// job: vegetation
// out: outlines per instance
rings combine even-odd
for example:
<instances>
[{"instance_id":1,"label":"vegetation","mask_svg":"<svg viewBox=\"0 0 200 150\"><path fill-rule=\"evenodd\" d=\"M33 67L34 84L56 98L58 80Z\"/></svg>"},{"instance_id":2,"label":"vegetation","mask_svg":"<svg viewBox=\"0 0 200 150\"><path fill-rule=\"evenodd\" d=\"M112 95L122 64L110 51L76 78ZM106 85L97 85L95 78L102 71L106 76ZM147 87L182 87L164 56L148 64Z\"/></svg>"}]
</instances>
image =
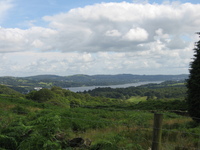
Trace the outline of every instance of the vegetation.
<instances>
[{"instance_id":1,"label":"vegetation","mask_svg":"<svg viewBox=\"0 0 200 150\"><path fill-rule=\"evenodd\" d=\"M8 87L4 85L0 85L0 94L3 95L1 94L8 95L15 97L21 97L19 96L23 97L24 95Z\"/></svg>"},{"instance_id":2,"label":"vegetation","mask_svg":"<svg viewBox=\"0 0 200 150\"><path fill-rule=\"evenodd\" d=\"M187 79L188 75L138 75L124 74L121 74L117 75L95 75L91 76L87 75L81 75L65 76L47 75L43 75L27 77L0 77L0 84L4 84L21 93L28 93L28 92L33 90L35 87L50 88L53 86L56 86L64 88L70 87L91 86L95 85L99 86L104 85L113 85L131 83L146 81L154 81L175 80Z\"/></svg>"},{"instance_id":3,"label":"vegetation","mask_svg":"<svg viewBox=\"0 0 200 150\"><path fill-rule=\"evenodd\" d=\"M183 81L166 81L160 84L149 84L137 87L119 88L114 89L107 87L109 88L97 88L93 90L89 90L88 92L84 92L84 93L88 93L93 96L97 96L113 98L118 99L129 99L135 97L146 97L147 100L157 100L179 99L184 100L186 96L186 92L187 90L184 83L185 81L181 80Z\"/></svg>"},{"instance_id":4,"label":"vegetation","mask_svg":"<svg viewBox=\"0 0 200 150\"><path fill-rule=\"evenodd\" d=\"M19 93L14 96L11 91L15 92L10 88L3 86L0 91L6 88L5 92L0 94L0 149L3 150L42 150L62 150L82 149L95 150L119 150L123 149L128 150L146 150L150 148L152 141L153 119L153 112L159 112L164 114L163 132L162 141L162 150L173 150L180 146L186 148L198 148L200 126L194 122L189 117L177 114L177 111L186 114L187 104L180 95L176 95L185 88L183 82L173 82L169 81L161 84L152 84L139 87L133 90L133 94L137 90L141 95L133 96L129 95L129 98L113 98L102 96L91 96L88 92L80 93L76 93L54 86L49 89L45 88L38 91L32 91L24 95ZM144 93L153 91L159 93L167 93L172 96L166 96L162 99L158 99L155 94L155 97L147 100L147 96L144 96ZM169 90L172 88L177 88L177 90ZM129 93L129 88L126 92Z\"/></svg>"},{"instance_id":5,"label":"vegetation","mask_svg":"<svg viewBox=\"0 0 200 150\"><path fill-rule=\"evenodd\" d=\"M200 62L200 42L199 40L196 44L196 47L194 49L194 57L193 61L190 66L190 75L188 81L187 79L188 95L187 99L188 105L188 111L190 115L195 121L200 122L200 103L200 99L199 101L200 95ZM199 34L200 36L200 33L198 33Z\"/></svg>"}]
</instances>

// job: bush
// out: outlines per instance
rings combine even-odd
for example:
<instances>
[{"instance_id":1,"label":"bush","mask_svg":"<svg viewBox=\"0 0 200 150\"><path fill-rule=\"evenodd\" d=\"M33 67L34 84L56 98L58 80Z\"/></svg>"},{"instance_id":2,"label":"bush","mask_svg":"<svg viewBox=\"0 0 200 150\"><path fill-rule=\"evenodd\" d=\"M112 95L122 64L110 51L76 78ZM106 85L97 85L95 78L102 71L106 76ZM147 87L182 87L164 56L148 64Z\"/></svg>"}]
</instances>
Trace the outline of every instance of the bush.
<instances>
[{"instance_id":1,"label":"bush","mask_svg":"<svg viewBox=\"0 0 200 150\"><path fill-rule=\"evenodd\" d=\"M16 106L11 109L13 113L22 114L28 114L29 112L30 111L26 108L22 106L18 105Z\"/></svg>"},{"instance_id":2,"label":"bush","mask_svg":"<svg viewBox=\"0 0 200 150\"><path fill-rule=\"evenodd\" d=\"M54 150L61 149L61 142L60 142L55 138L56 134L57 133L61 130L59 129L60 123L60 117L57 115L52 113L44 114L44 112L42 113L40 113L34 117L33 115L32 117L33 121L30 121L28 124L32 126L32 131L27 138L22 141L19 146L20 149L26 149L28 146L30 150L38 150L43 149ZM35 117L37 116L38 118ZM41 115L42 114L44 115Z\"/></svg>"},{"instance_id":3,"label":"bush","mask_svg":"<svg viewBox=\"0 0 200 150\"><path fill-rule=\"evenodd\" d=\"M17 148L17 144L16 140L12 137L9 137L5 135L0 135L0 150L2 148L12 150L16 150Z\"/></svg>"},{"instance_id":4,"label":"bush","mask_svg":"<svg viewBox=\"0 0 200 150\"><path fill-rule=\"evenodd\" d=\"M108 141L102 141L96 144L91 147L91 150L118 150L119 148L114 144Z\"/></svg>"},{"instance_id":5,"label":"bush","mask_svg":"<svg viewBox=\"0 0 200 150\"><path fill-rule=\"evenodd\" d=\"M33 91L29 93L26 97L29 99L39 102L45 102L52 99L56 97L54 92L48 89L44 89L46 88L42 89L38 91Z\"/></svg>"},{"instance_id":6,"label":"bush","mask_svg":"<svg viewBox=\"0 0 200 150\"><path fill-rule=\"evenodd\" d=\"M19 148L21 150L27 149L28 148L30 150L42 150L40 149L49 150L59 150L61 149L61 145L58 142L54 141L51 140L46 137L43 136L38 133L35 132L35 133L31 135L32 136L26 139L22 142L20 143Z\"/></svg>"}]
</instances>

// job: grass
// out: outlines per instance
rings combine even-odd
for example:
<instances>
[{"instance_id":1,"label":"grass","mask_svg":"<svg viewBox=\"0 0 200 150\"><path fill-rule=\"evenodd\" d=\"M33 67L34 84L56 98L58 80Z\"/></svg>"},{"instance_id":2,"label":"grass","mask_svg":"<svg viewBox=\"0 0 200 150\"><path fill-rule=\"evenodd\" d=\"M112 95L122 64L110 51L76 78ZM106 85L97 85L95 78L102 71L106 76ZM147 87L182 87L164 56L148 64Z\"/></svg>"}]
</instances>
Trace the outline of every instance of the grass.
<instances>
[{"instance_id":1,"label":"grass","mask_svg":"<svg viewBox=\"0 0 200 150\"><path fill-rule=\"evenodd\" d=\"M142 96L144 97L138 96L132 96L131 98L127 99L127 102L132 102L136 104L142 101L146 101L147 97L148 96Z\"/></svg>"},{"instance_id":2,"label":"grass","mask_svg":"<svg viewBox=\"0 0 200 150\"><path fill-rule=\"evenodd\" d=\"M69 109L56 106L48 106L21 98L8 98L0 97L0 136L4 141L14 139L18 146L24 147L29 146L34 146L37 142L42 144L40 148L44 146L56 146L55 150L60 148L59 145L65 142L59 140L57 144L55 140L55 135L60 134L65 135L65 141L78 137L91 139L92 143L90 150L100 147L107 149L114 149L118 150L122 149L129 150L146 150L151 147L153 127L153 113L146 111L134 111L123 109L124 110L106 109L73 108ZM199 141L200 126L196 125L192 122L191 118L167 112L164 112L162 143L162 150L174 150L177 146L197 148ZM135 103L142 101L146 101L146 97L131 97L128 101ZM24 135L29 136L25 139L21 139ZM21 113L22 110L26 113Z\"/></svg>"},{"instance_id":3,"label":"grass","mask_svg":"<svg viewBox=\"0 0 200 150\"><path fill-rule=\"evenodd\" d=\"M180 86L187 84L185 83L173 83L175 84L170 84L167 86L179 86L182 85Z\"/></svg>"},{"instance_id":4,"label":"grass","mask_svg":"<svg viewBox=\"0 0 200 150\"><path fill-rule=\"evenodd\" d=\"M50 82L51 83L42 82L40 82L37 84L44 85L45 85L50 87L54 84Z\"/></svg>"}]
</instances>

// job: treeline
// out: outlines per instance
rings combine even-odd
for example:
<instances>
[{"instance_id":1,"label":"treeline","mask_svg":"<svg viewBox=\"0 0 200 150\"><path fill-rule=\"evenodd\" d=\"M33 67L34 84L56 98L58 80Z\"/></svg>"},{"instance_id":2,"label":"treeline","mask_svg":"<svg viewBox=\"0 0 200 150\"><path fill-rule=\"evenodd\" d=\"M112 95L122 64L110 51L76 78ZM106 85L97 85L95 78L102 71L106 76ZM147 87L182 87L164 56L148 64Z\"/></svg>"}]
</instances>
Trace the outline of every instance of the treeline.
<instances>
[{"instance_id":1,"label":"treeline","mask_svg":"<svg viewBox=\"0 0 200 150\"><path fill-rule=\"evenodd\" d=\"M112 99L104 97L105 98L99 97L95 97L90 95L86 93L75 93L68 90L53 86L51 89L47 89L45 88L38 91L31 91L30 93L26 94L26 98L40 103L46 103L55 105L68 108L78 107L93 106L101 105L105 106L112 105L119 105L122 103L124 103L124 101L117 99Z\"/></svg>"},{"instance_id":2,"label":"treeline","mask_svg":"<svg viewBox=\"0 0 200 150\"><path fill-rule=\"evenodd\" d=\"M184 81L183 80L181 81L167 81L160 84L149 84L137 87L119 88L114 89L112 88L107 87L105 88L97 88L93 90L85 91L84 92L84 93L88 93L92 96L96 96L112 98L119 99L128 99L133 96L146 96L147 98L147 100L151 100L155 99L159 100L168 99L184 99L186 96L186 89Z\"/></svg>"},{"instance_id":3,"label":"treeline","mask_svg":"<svg viewBox=\"0 0 200 150\"><path fill-rule=\"evenodd\" d=\"M0 95L19 98L26 99L40 103L47 104L55 105L61 107L67 108L82 107L92 107L96 108L109 107L114 107L119 108L128 107L132 109L144 109L151 110L159 108L164 110L175 109L181 109L182 105L180 104L184 104L184 111L186 108L186 104L184 100L186 93L186 88L183 81L168 81L160 84L149 84L137 87L121 88L111 89L113 88L97 88L93 90L82 92L76 93L69 90L54 86L50 88L44 88L38 91L34 90L26 94L22 94L10 88L3 85L0 86ZM146 98L137 104L127 100L133 97L142 97ZM178 100L180 103L172 104L170 100ZM167 104L162 102L169 102ZM150 101L151 105L147 102Z\"/></svg>"}]
</instances>

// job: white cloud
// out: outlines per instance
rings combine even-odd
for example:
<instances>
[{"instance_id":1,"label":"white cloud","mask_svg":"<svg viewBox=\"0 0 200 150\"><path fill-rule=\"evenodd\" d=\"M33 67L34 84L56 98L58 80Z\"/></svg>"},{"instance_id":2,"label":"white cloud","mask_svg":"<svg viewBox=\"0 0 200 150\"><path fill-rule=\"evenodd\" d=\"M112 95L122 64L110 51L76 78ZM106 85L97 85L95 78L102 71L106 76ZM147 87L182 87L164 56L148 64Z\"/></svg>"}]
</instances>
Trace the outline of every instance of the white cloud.
<instances>
[{"instance_id":1,"label":"white cloud","mask_svg":"<svg viewBox=\"0 0 200 150\"><path fill-rule=\"evenodd\" d=\"M66 73L70 74L83 73L91 74L106 73L143 73L158 72L163 68L163 72L169 74L187 72L188 65L192 56L193 43L196 41L194 33L199 30L200 22L200 5L187 3L183 4L172 3L160 4L150 4L146 3L142 4L122 2L123 3L103 3L70 10L69 12L57 14L53 16L47 16L43 17L44 21L49 22L49 27L39 27L33 26L27 29L11 28L0 28L0 53L2 53L3 64L8 68L6 72L18 72L20 74L21 69L25 71L27 76L31 72L35 74L48 73L65 75ZM0 71L5 70L4 66L0 64ZM0 11L0 18L2 16ZM15 52L13 55L11 52Z\"/></svg>"},{"instance_id":2,"label":"white cloud","mask_svg":"<svg viewBox=\"0 0 200 150\"><path fill-rule=\"evenodd\" d=\"M54 16L48 16L44 17L45 20L50 22L50 27L56 29L58 32L57 36L53 37L55 41L55 45L52 46L63 52L72 51L94 51L92 52L101 51L131 51L134 49L136 50L142 48L137 45L133 45L132 41L141 42L145 45L147 45L151 42L157 42L153 40L155 36L159 36L160 39L174 40L173 37L179 37L183 34L194 34L195 30L198 30L199 24L194 22L200 19L200 14L198 10L200 7L200 5L184 4L177 5L169 4L164 5L153 4L155 5L147 4L137 4L122 2L124 3L105 3L88 6L81 8L74 9L66 13L59 14ZM166 40L161 42L167 44ZM186 18L185 16L189 16ZM191 25L193 26L191 29Z\"/></svg>"},{"instance_id":3,"label":"white cloud","mask_svg":"<svg viewBox=\"0 0 200 150\"><path fill-rule=\"evenodd\" d=\"M170 38L168 34L164 34L163 31L163 29L160 28L155 31L156 35L156 38L161 39L169 39Z\"/></svg>"},{"instance_id":4,"label":"white cloud","mask_svg":"<svg viewBox=\"0 0 200 150\"><path fill-rule=\"evenodd\" d=\"M76 51L85 52L112 51L122 52L126 51L141 50L147 50L148 46L153 43L157 43L157 39L163 44L166 49L177 48L181 47L177 45L182 45L182 48L186 48L189 44L189 42L195 42L193 41L186 42L181 37L186 34L191 39L199 28L200 12L199 13L200 6L188 3L182 4L147 4L139 4L123 2L121 3L104 3L83 7L85 8L76 8L66 13L63 13L52 16L45 16L44 20L49 22L49 28L39 27L34 27L24 30L15 28L15 29L0 28L0 38L4 42L0 46L2 52L31 50L35 49L43 51L52 51L56 50L64 52ZM181 44L177 43L181 42Z\"/></svg>"},{"instance_id":5,"label":"white cloud","mask_svg":"<svg viewBox=\"0 0 200 150\"><path fill-rule=\"evenodd\" d=\"M114 30L110 30L106 31L105 35L108 36L114 37L118 37L122 35L121 34L118 30L112 29Z\"/></svg>"},{"instance_id":6,"label":"white cloud","mask_svg":"<svg viewBox=\"0 0 200 150\"><path fill-rule=\"evenodd\" d=\"M138 28L131 29L127 32L129 33L127 33L122 37L126 40L133 41L137 42L144 41L148 39L148 33L146 32L147 31L141 28L137 27Z\"/></svg>"},{"instance_id":7,"label":"white cloud","mask_svg":"<svg viewBox=\"0 0 200 150\"><path fill-rule=\"evenodd\" d=\"M173 51L169 50L163 51L158 49L153 51L153 49L149 51L138 51L134 53L130 52L120 52L122 53L114 52L107 52L89 53L69 52L65 53L55 52L47 52L43 53L37 52L27 52L5 53L0 55L1 61L0 67L1 75L28 76L30 75L47 74L56 74L66 76L64 75L77 74L117 74L122 73L145 74L179 74L187 72L191 54L189 49L185 50L179 50Z\"/></svg>"},{"instance_id":8,"label":"white cloud","mask_svg":"<svg viewBox=\"0 0 200 150\"><path fill-rule=\"evenodd\" d=\"M46 51L47 50L53 50L53 45L51 44L53 41L54 40L49 37L55 35L57 32L51 29L39 27L32 27L32 28L25 30L24 30L17 28L0 28L0 52L6 53L7 52L27 51L34 50Z\"/></svg>"}]
</instances>

